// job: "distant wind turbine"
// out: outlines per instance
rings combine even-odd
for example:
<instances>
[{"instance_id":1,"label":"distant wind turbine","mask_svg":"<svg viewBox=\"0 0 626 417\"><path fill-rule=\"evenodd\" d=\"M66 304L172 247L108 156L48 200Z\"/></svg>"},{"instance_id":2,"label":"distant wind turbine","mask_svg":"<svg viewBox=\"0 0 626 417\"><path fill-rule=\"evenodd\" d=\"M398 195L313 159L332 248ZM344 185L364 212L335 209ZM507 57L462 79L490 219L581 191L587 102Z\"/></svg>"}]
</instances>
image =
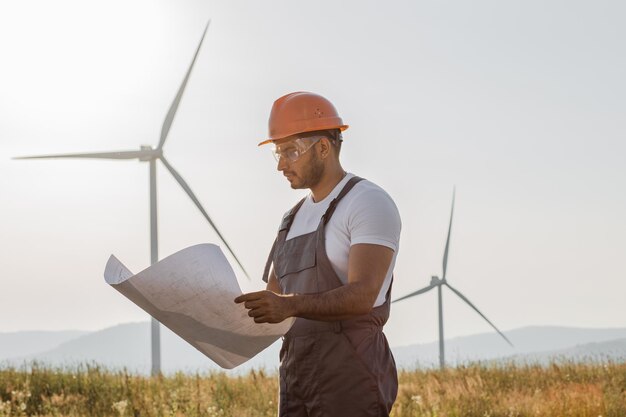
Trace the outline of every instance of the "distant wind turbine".
<instances>
[{"instance_id":1,"label":"distant wind turbine","mask_svg":"<svg viewBox=\"0 0 626 417\"><path fill-rule=\"evenodd\" d=\"M439 356L440 366L443 370L445 366L444 343L443 320L442 293L442 286L445 285L473 309L495 329L505 340L512 348L514 346L505 335L458 290L454 288L447 282L446 277L447 265L450 239L455 199L455 191L453 188L453 193L452 206L450 218L449 227L443 259L443 277L432 276L430 284L426 287L404 296L393 301L393 303L410 298L417 295L425 293L436 287L438 291L439 334Z\"/></svg>"},{"instance_id":2,"label":"distant wind turbine","mask_svg":"<svg viewBox=\"0 0 626 417\"><path fill-rule=\"evenodd\" d=\"M156 149L148 145L141 146L139 151L119 151L96 153L68 154L18 157L13 159L79 158L112 159L137 159L143 162L149 162L150 190L150 228L151 264L158 262L157 198L156 193L156 161L160 160L187 194L219 237L247 277L247 272L235 254L203 207L187 183L166 159L163 153L163 146L166 140L190 75L201 47L210 23L209 19L202 35L201 39L189 68L163 122L159 143ZM160 374L161 368L160 341L159 322L152 318L151 332L152 375Z\"/></svg>"}]
</instances>

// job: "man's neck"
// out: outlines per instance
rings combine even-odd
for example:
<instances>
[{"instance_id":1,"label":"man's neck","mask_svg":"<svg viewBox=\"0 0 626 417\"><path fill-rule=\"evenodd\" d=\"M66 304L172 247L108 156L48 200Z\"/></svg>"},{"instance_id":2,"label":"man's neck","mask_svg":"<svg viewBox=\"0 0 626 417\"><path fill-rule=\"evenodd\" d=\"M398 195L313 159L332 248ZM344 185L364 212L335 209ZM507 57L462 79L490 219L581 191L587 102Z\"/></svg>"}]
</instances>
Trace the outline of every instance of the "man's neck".
<instances>
[{"instance_id":1,"label":"man's neck","mask_svg":"<svg viewBox=\"0 0 626 417\"><path fill-rule=\"evenodd\" d=\"M319 202L326 198L343 178L346 174L340 164L330 169L326 172L325 172L318 184L310 188L312 196L314 202Z\"/></svg>"}]
</instances>

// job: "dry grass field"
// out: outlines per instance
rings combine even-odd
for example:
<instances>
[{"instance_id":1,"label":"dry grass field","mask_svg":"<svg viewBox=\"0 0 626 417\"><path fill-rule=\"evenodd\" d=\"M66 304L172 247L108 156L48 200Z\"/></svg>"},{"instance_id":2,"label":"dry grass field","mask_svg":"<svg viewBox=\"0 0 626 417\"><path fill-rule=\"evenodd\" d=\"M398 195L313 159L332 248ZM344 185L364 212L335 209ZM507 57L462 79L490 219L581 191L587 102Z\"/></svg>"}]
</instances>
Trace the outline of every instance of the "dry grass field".
<instances>
[{"instance_id":1,"label":"dry grass field","mask_svg":"<svg viewBox=\"0 0 626 417\"><path fill-rule=\"evenodd\" d=\"M219 373L192 376L180 374L171 376L150 378L123 372L111 372L95 366L87 366L72 371L51 369L35 366L29 369L0 368L0 416L223 416L244 417L276 415L277 376L260 371L252 372L244 376L234 377ZM400 373L399 394L391 416L473 417L626 417L626 364L555 364L550 366L476 365L449 369L445 371L425 370Z\"/></svg>"}]
</instances>

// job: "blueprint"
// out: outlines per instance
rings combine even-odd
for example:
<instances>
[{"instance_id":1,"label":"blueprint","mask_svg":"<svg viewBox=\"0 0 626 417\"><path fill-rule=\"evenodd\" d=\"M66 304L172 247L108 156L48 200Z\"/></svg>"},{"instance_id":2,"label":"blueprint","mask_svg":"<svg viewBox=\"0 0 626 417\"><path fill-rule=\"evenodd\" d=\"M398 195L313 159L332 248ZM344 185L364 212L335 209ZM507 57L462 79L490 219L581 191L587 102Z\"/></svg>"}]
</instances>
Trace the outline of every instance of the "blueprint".
<instances>
[{"instance_id":1,"label":"blueprint","mask_svg":"<svg viewBox=\"0 0 626 417\"><path fill-rule=\"evenodd\" d=\"M231 266L218 246L211 244L200 244L182 250L164 259L135 275L131 272L113 255L109 258L104 273L105 281L130 300L223 368L231 369L250 359L270 345L289 330L295 319L291 318L277 324L256 324L242 304L235 304L233 300L242 293Z\"/></svg>"}]
</instances>

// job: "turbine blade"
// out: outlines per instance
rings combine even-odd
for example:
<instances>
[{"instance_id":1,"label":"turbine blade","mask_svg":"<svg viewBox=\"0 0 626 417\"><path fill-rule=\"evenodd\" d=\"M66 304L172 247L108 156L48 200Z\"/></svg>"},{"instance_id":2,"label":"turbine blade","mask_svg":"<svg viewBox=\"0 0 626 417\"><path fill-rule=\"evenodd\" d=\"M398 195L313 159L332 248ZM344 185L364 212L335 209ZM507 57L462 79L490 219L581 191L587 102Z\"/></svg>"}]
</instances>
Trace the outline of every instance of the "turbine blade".
<instances>
[{"instance_id":1,"label":"turbine blade","mask_svg":"<svg viewBox=\"0 0 626 417\"><path fill-rule=\"evenodd\" d=\"M207 213L201 204L184 179L180 175L169 163L163 156L160 158L163 163L194 203L208 222L234 258L248 279L250 278L247 272L223 236Z\"/></svg>"},{"instance_id":2,"label":"turbine blade","mask_svg":"<svg viewBox=\"0 0 626 417\"><path fill-rule=\"evenodd\" d=\"M187 83L202 44L210 23L210 19L207 23L199 44L196 50L195 54L182 83L172 103L164 121L162 127L160 139L157 149L162 149L169 132L172 123L175 116Z\"/></svg>"},{"instance_id":3,"label":"turbine blade","mask_svg":"<svg viewBox=\"0 0 626 417\"><path fill-rule=\"evenodd\" d=\"M430 285L414 292L397 299L391 302L393 303L412 297L426 292L437 286L436 284L434 285Z\"/></svg>"},{"instance_id":4,"label":"turbine blade","mask_svg":"<svg viewBox=\"0 0 626 417\"><path fill-rule=\"evenodd\" d=\"M114 151L112 152L86 153L74 154L61 154L51 155L29 156L17 157L11 158L16 160L33 159L41 159L64 158L83 158L106 159L135 159L150 156L152 151Z\"/></svg>"},{"instance_id":5,"label":"turbine blade","mask_svg":"<svg viewBox=\"0 0 626 417\"><path fill-rule=\"evenodd\" d=\"M511 347L514 347L510 341L492 322L481 312L459 291L454 288L446 282L445 285L449 288L458 296L464 301L473 309L497 331L505 340Z\"/></svg>"},{"instance_id":6,"label":"turbine blade","mask_svg":"<svg viewBox=\"0 0 626 417\"><path fill-rule=\"evenodd\" d=\"M453 188L453 195L451 213L450 217L449 228L446 243L444 254L443 263L443 275L442 279L445 280L446 276L447 264L449 248L450 237L451 233L451 229L453 217L454 208L455 196L455 188Z\"/></svg>"}]
</instances>

